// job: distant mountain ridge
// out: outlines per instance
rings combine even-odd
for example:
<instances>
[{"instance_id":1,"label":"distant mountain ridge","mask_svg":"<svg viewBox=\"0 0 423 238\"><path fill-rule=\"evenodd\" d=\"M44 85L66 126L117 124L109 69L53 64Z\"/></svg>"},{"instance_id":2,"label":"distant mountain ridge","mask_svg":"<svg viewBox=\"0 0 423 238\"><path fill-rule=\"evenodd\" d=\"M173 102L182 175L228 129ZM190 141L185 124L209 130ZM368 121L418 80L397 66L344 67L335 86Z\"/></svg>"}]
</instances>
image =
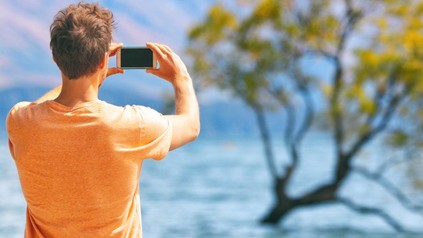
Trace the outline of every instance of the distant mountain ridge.
<instances>
[{"instance_id":1,"label":"distant mountain ridge","mask_svg":"<svg viewBox=\"0 0 423 238\"><path fill-rule=\"evenodd\" d=\"M226 102L220 102L204 105L200 105L201 117L201 136L206 137L216 137L223 138L228 137L258 136L258 132L255 117L252 111L240 102L228 101ZM38 98L48 91L48 88L40 87L14 87L0 90L0 136L6 136L5 125L5 120L7 115L10 110L17 102L24 101L32 101ZM141 93L120 90L102 89L100 92L100 99L116 105L126 105L139 104L153 108L164 113L166 103L164 99L143 97ZM274 116L269 117L269 125L273 128L278 126L278 118Z\"/></svg>"}]
</instances>

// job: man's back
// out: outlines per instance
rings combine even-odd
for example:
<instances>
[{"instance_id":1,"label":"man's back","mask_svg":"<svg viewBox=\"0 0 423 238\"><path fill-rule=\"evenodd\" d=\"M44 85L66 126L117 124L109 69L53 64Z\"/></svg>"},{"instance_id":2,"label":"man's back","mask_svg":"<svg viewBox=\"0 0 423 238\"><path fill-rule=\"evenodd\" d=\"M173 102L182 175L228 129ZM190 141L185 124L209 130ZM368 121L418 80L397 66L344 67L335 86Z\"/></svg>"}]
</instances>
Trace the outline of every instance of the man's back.
<instances>
[{"instance_id":1,"label":"man's back","mask_svg":"<svg viewBox=\"0 0 423 238\"><path fill-rule=\"evenodd\" d=\"M117 237L139 237L141 229L140 221L139 178L143 159L149 158L160 159L167 155L171 141L172 133L170 124L167 119L152 109L139 106L116 107L101 101L93 101L71 108L52 101L47 101L39 104L19 103L11 110L7 122L12 156L16 161L23 192L28 203L26 233L26 237L73 237L77 234L82 234L86 237L116 236Z\"/></svg>"},{"instance_id":2,"label":"man's back","mask_svg":"<svg viewBox=\"0 0 423 238\"><path fill-rule=\"evenodd\" d=\"M112 12L96 3L79 2L59 11L55 16L50 28L50 46L53 58L61 72L61 84L48 92L33 103L18 103L9 113L7 121L10 151L16 163L22 188L27 204L26 237L142 237L138 183L143 159L150 158L161 159L171 150L178 148L196 139L200 130L199 108L192 80L185 65L179 56L169 46L148 42L146 46L151 49L160 67L147 69L146 73L154 75L172 84L175 94L175 114L163 116L152 109L138 106L117 107L98 100L99 89L108 76L125 72L122 68L108 68L109 58L114 57L124 44L112 43L112 34L114 23Z\"/></svg>"}]
</instances>

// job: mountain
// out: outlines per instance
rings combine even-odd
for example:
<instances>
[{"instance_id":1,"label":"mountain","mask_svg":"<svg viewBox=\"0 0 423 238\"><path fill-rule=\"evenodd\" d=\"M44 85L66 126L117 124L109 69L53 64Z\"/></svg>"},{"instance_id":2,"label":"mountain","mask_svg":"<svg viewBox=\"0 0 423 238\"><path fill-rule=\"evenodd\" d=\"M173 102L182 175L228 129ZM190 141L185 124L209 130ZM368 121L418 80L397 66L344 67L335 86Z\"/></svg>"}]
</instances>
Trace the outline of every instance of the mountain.
<instances>
[{"instance_id":1,"label":"mountain","mask_svg":"<svg viewBox=\"0 0 423 238\"><path fill-rule=\"evenodd\" d=\"M203 105L200 104L201 120L201 137L216 137L220 138L250 136L258 136L258 132L255 117L252 111L239 101L230 100L226 101L221 101ZM48 88L38 87L14 87L0 90L0 136L6 135L5 126L5 121L7 114L14 104L21 101L34 101L48 91ZM100 92L100 99L116 105L124 105L139 104L153 108L165 114L167 114L166 103L165 99L146 97L138 92L132 91L126 91L118 89L102 89ZM274 129L279 127L278 118L276 114L268 118L270 127Z\"/></svg>"}]
</instances>

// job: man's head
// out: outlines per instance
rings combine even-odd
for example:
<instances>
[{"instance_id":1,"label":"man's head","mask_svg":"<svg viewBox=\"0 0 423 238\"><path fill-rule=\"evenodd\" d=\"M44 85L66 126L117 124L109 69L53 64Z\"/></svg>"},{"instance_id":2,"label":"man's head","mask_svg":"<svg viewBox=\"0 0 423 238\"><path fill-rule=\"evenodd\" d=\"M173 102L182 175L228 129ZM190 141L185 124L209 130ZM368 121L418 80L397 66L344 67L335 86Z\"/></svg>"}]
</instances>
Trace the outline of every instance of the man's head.
<instances>
[{"instance_id":1,"label":"man's head","mask_svg":"<svg viewBox=\"0 0 423 238\"><path fill-rule=\"evenodd\" d=\"M109 49L112 38L113 23L114 25L113 15L109 10L101 7L97 4L93 3L81 3L75 5L71 5L57 13L50 28L51 38L50 45L54 60L64 75L70 79L75 79L95 73Z\"/></svg>"}]
</instances>

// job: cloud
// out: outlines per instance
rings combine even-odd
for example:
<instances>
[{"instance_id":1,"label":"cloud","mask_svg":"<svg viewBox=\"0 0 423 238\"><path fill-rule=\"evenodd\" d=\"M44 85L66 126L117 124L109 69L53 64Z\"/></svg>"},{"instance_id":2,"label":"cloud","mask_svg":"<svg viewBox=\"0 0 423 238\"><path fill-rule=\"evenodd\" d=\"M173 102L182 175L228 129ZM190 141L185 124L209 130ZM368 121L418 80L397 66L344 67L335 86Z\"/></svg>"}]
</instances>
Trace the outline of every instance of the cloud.
<instances>
[{"instance_id":1,"label":"cloud","mask_svg":"<svg viewBox=\"0 0 423 238\"><path fill-rule=\"evenodd\" d=\"M44 15L45 11L40 12L35 9L34 8L32 14L24 9L21 4L14 4L10 1L5 1L0 9L0 31L2 32L3 44L2 48L4 47L13 52L14 50L23 51L31 51L34 49L41 50L45 52L49 52L49 27L51 16L48 18Z\"/></svg>"},{"instance_id":2,"label":"cloud","mask_svg":"<svg viewBox=\"0 0 423 238\"><path fill-rule=\"evenodd\" d=\"M11 87L12 85L10 81L11 80L7 80L7 76L0 73L0 89L3 88Z\"/></svg>"},{"instance_id":3,"label":"cloud","mask_svg":"<svg viewBox=\"0 0 423 238\"><path fill-rule=\"evenodd\" d=\"M11 63L10 59L3 57L1 58L0 59L0 69L4 69L10 67L12 65L12 61Z\"/></svg>"},{"instance_id":4,"label":"cloud","mask_svg":"<svg viewBox=\"0 0 423 238\"><path fill-rule=\"evenodd\" d=\"M61 9L69 5L70 1L62 0L58 1L36 0L15 0L13 1L3 1L0 10L0 30L1 34L0 55L0 88L25 84L50 85L56 85L60 73L52 61L49 46L49 28L55 14ZM112 10L118 23L115 39L129 45L139 45L149 41L154 41L169 44L177 52L183 49L187 31L191 25L195 23L213 0L188 0L184 1L172 0L141 1L136 0L129 0L125 1L100 1L100 4Z\"/></svg>"},{"instance_id":5,"label":"cloud","mask_svg":"<svg viewBox=\"0 0 423 238\"><path fill-rule=\"evenodd\" d=\"M138 0L128 0L122 2L119 8L114 11L116 18L119 23L118 27L122 29L122 35L140 37L144 39L147 37L160 42L170 45L179 49L183 47L189 27L198 21L199 17L202 16L201 9L204 11L211 1L180 1L158 0L145 2L141 4ZM138 30L141 32L138 36L134 33L131 34L127 32ZM129 23L134 23L130 26L124 26ZM127 40L133 41L132 38ZM139 28L133 26L135 25Z\"/></svg>"},{"instance_id":6,"label":"cloud","mask_svg":"<svg viewBox=\"0 0 423 238\"><path fill-rule=\"evenodd\" d=\"M59 85L61 81L60 71L54 72L37 72L35 73L30 71L20 70L12 70L14 71L0 72L0 87L0 88L6 86L10 87L15 86L20 86L24 85L26 86L30 86L34 85L41 86L51 87Z\"/></svg>"},{"instance_id":7,"label":"cloud","mask_svg":"<svg viewBox=\"0 0 423 238\"><path fill-rule=\"evenodd\" d=\"M152 41L162 41L164 35L150 27L141 25L134 19L124 15L120 15L119 18L115 37L114 37L116 41L124 43L126 45L143 45L147 42Z\"/></svg>"}]
</instances>

